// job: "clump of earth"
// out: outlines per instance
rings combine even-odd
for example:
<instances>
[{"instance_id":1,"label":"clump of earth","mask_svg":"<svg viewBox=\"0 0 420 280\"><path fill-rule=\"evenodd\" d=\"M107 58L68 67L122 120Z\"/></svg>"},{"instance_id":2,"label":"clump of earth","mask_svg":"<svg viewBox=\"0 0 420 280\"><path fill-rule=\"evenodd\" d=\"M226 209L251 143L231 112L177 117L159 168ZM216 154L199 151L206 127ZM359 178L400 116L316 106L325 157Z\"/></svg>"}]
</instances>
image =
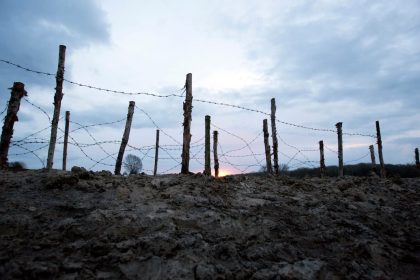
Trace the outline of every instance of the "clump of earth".
<instances>
[{"instance_id":1,"label":"clump of earth","mask_svg":"<svg viewBox=\"0 0 420 280\"><path fill-rule=\"evenodd\" d=\"M114 176L109 171L89 172L81 168L74 167L71 172L34 170L18 171L0 171L0 279L419 279L420 271L420 179L382 178L375 177L311 178L299 179L277 176L234 175L217 179L199 174L150 176L146 175Z\"/></svg>"}]
</instances>

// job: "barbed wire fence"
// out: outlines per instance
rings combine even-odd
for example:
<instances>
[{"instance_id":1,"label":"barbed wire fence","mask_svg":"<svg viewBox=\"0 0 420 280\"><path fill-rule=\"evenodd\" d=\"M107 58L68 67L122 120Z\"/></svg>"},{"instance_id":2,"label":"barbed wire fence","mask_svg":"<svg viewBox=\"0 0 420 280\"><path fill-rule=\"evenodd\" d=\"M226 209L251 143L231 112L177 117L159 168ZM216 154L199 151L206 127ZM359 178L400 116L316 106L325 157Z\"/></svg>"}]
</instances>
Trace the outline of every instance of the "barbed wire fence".
<instances>
[{"instance_id":1,"label":"barbed wire fence","mask_svg":"<svg viewBox=\"0 0 420 280\"><path fill-rule=\"evenodd\" d=\"M93 164L89 168L90 170L98 166L114 167L117 153L114 146L121 144L121 140L98 140L93 129L100 127L112 127L125 121L125 117L117 120L92 124L84 124L70 120L71 126L77 126L70 131L68 144L76 148L88 160ZM253 151L257 149L263 151L262 141L256 142L261 139L262 130L249 140L218 125L211 124L214 129L222 133L223 139L233 138L243 144L239 148L224 150L222 144L218 143L220 162L232 168L235 172L244 173L252 169L263 170L266 153ZM44 151L49 145L48 135L42 135L52 127L49 125L12 142L11 146L24 151L19 152L15 151L9 155L13 157L32 155L45 167L45 158L39 153ZM163 153L158 160L172 162L172 165L165 164L163 170L158 173L163 174L172 172L181 165L180 154L183 144L163 129L151 115L139 106L135 106L137 110L144 114L154 127L163 133L166 139L175 144L159 144L159 148ZM316 168L319 161L313 160L314 156L308 156L307 153L319 152L318 148L303 148L289 143L281 135L276 135L284 147L292 149L293 153L289 154L278 151L286 159L284 165L294 168L301 166ZM78 82L67 79L62 80L72 85L112 94L135 95L142 95L160 98L185 98L185 86L169 94L162 94L146 92L133 92L109 89ZM270 114L258 109L227 103L195 98L194 102L232 108L255 113L266 116L270 116ZM195 169L204 167L202 154L204 149L204 136L191 144L192 154L190 158L199 166ZM141 156L141 161L154 160L154 156L149 154L156 149L155 145L137 146L129 143L126 152L138 152ZM334 129L310 127L277 119L274 120L280 124L295 128L324 133L338 133ZM34 74L56 78L56 74L34 70L0 58L0 62ZM43 115L51 122L50 114L41 106L36 104L27 97L23 100ZM345 132L342 135L364 137L376 139L375 135L363 133ZM76 137L75 132L84 132L92 142L84 143ZM362 156L345 162L348 163L357 162L368 157L369 152ZM91 155L95 153L86 149L98 148L105 156ZM63 144L64 130L59 128L62 134L58 138L57 144ZM324 147L336 156L339 152L328 146ZM0 117L7 112L8 103L0 113ZM142 168L145 172L150 173L154 171L149 168ZM110 145L112 150L108 150Z\"/></svg>"}]
</instances>

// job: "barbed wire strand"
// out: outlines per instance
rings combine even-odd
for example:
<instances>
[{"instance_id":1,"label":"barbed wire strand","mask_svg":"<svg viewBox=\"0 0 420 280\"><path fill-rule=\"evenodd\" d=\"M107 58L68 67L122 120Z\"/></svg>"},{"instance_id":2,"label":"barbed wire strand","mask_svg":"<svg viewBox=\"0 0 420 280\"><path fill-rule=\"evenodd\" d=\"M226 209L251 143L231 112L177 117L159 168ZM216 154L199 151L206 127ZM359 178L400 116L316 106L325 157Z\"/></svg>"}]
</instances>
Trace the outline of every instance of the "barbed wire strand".
<instances>
[{"instance_id":1,"label":"barbed wire strand","mask_svg":"<svg viewBox=\"0 0 420 280\"><path fill-rule=\"evenodd\" d=\"M130 92L118 90L113 90L72 81L67 79L62 79L71 84L83 87L100 91L129 95L145 95L157 97L161 98L176 97L183 97L183 94L169 94L165 95L157 94L146 92ZM270 116L271 114L264 112L260 110L232 104L201 99L194 99L195 102L199 102L221 106L230 107L262 114L266 116ZM280 120L276 118L276 121L282 124L299 128L304 129L316 131L327 132L334 132L335 134L336 130L324 128L315 128L298 124L293 123ZM55 76L55 74L39 71L33 70L19 65L3 59L0 59L0 63L1 62L11 65L29 72L51 76ZM359 133L349 133L343 132L343 135L354 136L359 136L376 138L375 135ZM177 91L178 92L184 91L185 86Z\"/></svg>"},{"instance_id":2,"label":"barbed wire strand","mask_svg":"<svg viewBox=\"0 0 420 280\"><path fill-rule=\"evenodd\" d=\"M173 137L160 128L157 124L146 111L136 105L134 106L142 112L142 113L146 115L156 128L160 130L161 132L172 140L179 145L183 146L182 145L182 143L181 143Z\"/></svg>"},{"instance_id":3,"label":"barbed wire strand","mask_svg":"<svg viewBox=\"0 0 420 280\"><path fill-rule=\"evenodd\" d=\"M85 152L83 148L79 145L78 146L78 142L69 134L68 136L75 144L75 146L79 148L79 149L85 156L87 158L93 162L103 165L108 166L115 166L113 165L103 163L101 163L97 160L94 159ZM60 128L58 127L59 130L63 133L65 132Z\"/></svg>"},{"instance_id":4,"label":"barbed wire strand","mask_svg":"<svg viewBox=\"0 0 420 280\"><path fill-rule=\"evenodd\" d=\"M344 162L344 164L346 164L359 161L369 156L370 154L370 152L369 152L364 155L356 159Z\"/></svg>"},{"instance_id":5,"label":"barbed wire strand","mask_svg":"<svg viewBox=\"0 0 420 280\"><path fill-rule=\"evenodd\" d=\"M7 111L8 107L9 101L7 101L5 106L1 113L0 112L0 117L2 115Z\"/></svg>"},{"instance_id":6,"label":"barbed wire strand","mask_svg":"<svg viewBox=\"0 0 420 280\"><path fill-rule=\"evenodd\" d=\"M47 112L39 106L28 100L30 99L28 97L24 97L24 99L27 103L36 108L40 111L48 118L49 122L50 124L51 122L51 118Z\"/></svg>"},{"instance_id":7,"label":"barbed wire strand","mask_svg":"<svg viewBox=\"0 0 420 280\"><path fill-rule=\"evenodd\" d=\"M309 156L308 158L303 152L303 150L302 150L297 147L286 142L283 138L278 135L278 139L284 144L289 147L297 151L298 152L296 156L300 154L301 155L306 159L306 161L310 162Z\"/></svg>"},{"instance_id":8,"label":"barbed wire strand","mask_svg":"<svg viewBox=\"0 0 420 280\"><path fill-rule=\"evenodd\" d=\"M44 162L35 152L37 150L30 150L25 147L22 146L24 145L17 144L15 145L13 145L19 148L27 151L26 155L27 154L29 154L29 153L34 155L41 163L44 166L45 163ZM13 156L13 154L9 155L12 156Z\"/></svg>"},{"instance_id":9,"label":"barbed wire strand","mask_svg":"<svg viewBox=\"0 0 420 280\"><path fill-rule=\"evenodd\" d=\"M86 127L87 126L84 126L76 122L72 121L69 121L72 123L80 126L89 136L106 155L110 155L112 157L102 146L103 145L99 144L97 140L90 132ZM116 160L116 158L114 157L112 158Z\"/></svg>"},{"instance_id":10,"label":"barbed wire strand","mask_svg":"<svg viewBox=\"0 0 420 280\"><path fill-rule=\"evenodd\" d=\"M248 147L249 146L245 145L240 148L233 149L229 150L228 151L224 153L226 155L233 152L237 152L242 150ZM250 145L255 142L258 138L259 137L263 134L263 131L259 132L249 143L249 145Z\"/></svg>"},{"instance_id":11,"label":"barbed wire strand","mask_svg":"<svg viewBox=\"0 0 420 280\"><path fill-rule=\"evenodd\" d=\"M325 149L333 153L338 155L338 151L334 150L333 149L328 147L329 146L324 145Z\"/></svg>"},{"instance_id":12,"label":"barbed wire strand","mask_svg":"<svg viewBox=\"0 0 420 280\"><path fill-rule=\"evenodd\" d=\"M258 163L258 161L257 157L256 157L254 152L247 141L241 137L230 132L213 124L210 125L212 126L238 139L244 142L253 156L256 162Z\"/></svg>"}]
</instances>

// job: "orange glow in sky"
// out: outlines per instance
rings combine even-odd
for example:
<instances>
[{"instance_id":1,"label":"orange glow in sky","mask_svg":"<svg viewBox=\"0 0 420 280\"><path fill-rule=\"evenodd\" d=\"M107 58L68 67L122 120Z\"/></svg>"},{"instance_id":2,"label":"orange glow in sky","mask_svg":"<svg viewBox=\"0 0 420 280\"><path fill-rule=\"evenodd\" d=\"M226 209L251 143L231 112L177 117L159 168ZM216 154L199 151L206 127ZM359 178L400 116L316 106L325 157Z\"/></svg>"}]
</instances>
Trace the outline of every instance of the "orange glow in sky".
<instances>
[{"instance_id":1,"label":"orange glow in sky","mask_svg":"<svg viewBox=\"0 0 420 280\"><path fill-rule=\"evenodd\" d=\"M219 169L219 177L222 177L227 175L231 175L231 172L229 170L225 169Z\"/></svg>"}]
</instances>

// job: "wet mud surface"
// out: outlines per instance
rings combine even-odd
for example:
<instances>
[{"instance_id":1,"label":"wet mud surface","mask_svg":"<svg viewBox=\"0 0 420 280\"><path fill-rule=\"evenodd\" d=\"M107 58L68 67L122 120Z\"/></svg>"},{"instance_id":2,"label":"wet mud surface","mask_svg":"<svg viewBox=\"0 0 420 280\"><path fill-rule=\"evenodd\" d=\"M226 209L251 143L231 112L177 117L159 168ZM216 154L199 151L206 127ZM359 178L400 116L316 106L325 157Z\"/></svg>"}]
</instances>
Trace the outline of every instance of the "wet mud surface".
<instances>
[{"instance_id":1,"label":"wet mud surface","mask_svg":"<svg viewBox=\"0 0 420 280\"><path fill-rule=\"evenodd\" d=\"M284 177L234 176L217 179L196 175L168 175L155 177L144 175L135 175L127 177L114 176L107 172L90 173L75 167L74 172L42 171L0 172L0 279L419 279L420 271L420 179L389 179L348 177L320 179L316 178L296 179Z\"/></svg>"}]
</instances>

